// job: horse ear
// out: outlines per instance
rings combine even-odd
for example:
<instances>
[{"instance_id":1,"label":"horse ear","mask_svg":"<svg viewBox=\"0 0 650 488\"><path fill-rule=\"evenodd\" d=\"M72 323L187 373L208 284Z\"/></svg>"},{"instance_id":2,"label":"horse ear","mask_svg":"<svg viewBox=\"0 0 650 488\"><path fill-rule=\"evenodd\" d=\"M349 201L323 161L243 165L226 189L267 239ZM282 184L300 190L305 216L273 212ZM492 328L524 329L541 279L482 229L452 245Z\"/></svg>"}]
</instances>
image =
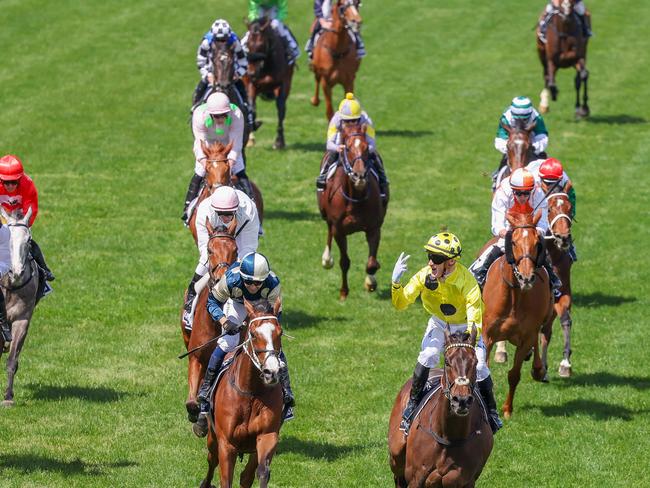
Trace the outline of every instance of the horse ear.
<instances>
[{"instance_id":1,"label":"horse ear","mask_svg":"<svg viewBox=\"0 0 650 488\"><path fill-rule=\"evenodd\" d=\"M209 145L204 140L200 140L200 141L201 148L203 152L207 157L207 154L209 150Z\"/></svg>"},{"instance_id":2,"label":"horse ear","mask_svg":"<svg viewBox=\"0 0 650 488\"><path fill-rule=\"evenodd\" d=\"M33 211L32 207L30 206L23 220L26 223L28 223L32 215Z\"/></svg>"},{"instance_id":3,"label":"horse ear","mask_svg":"<svg viewBox=\"0 0 650 488\"><path fill-rule=\"evenodd\" d=\"M208 217L206 217L206 227L208 231L208 234L211 235L214 233L214 229Z\"/></svg>"},{"instance_id":4,"label":"horse ear","mask_svg":"<svg viewBox=\"0 0 650 488\"><path fill-rule=\"evenodd\" d=\"M563 193L567 193L571 190L572 186L572 182L571 181L567 181L567 182L562 190Z\"/></svg>"},{"instance_id":5,"label":"horse ear","mask_svg":"<svg viewBox=\"0 0 650 488\"><path fill-rule=\"evenodd\" d=\"M532 120L528 125L527 124L524 130L527 132L530 132L535 128L536 124L536 120Z\"/></svg>"},{"instance_id":6,"label":"horse ear","mask_svg":"<svg viewBox=\"0 0 650 488\"><path fill-rule=\"evenodd\" d=\"M225 146L224 151L226 154L227 155L231 152L233 145L233 141L231 141Z\"/></svg>"},{"instance_id":7,"label":"horse ear","mask_svg":"<svg viewBox=\"0 0 650 488\"><path fill-rule=\"evenodd\" d=\"M533 219L533 225L537 225L537 224L540 219L542 215L542 211L540 210L536 212Z\"/></svg>"},{"instance_id":8,"label":"horse ear","mask_svg":"<svg viewBox=\"0 0 650 488\"><path fill-rule=\"evenodd\" d=\"M514 216L509 212L507 212L506 215L506 219L513 227L517 224L516 223Z\"/></svg>"},{"instance_id":9,"label":"horse ear","mask_svg":"<svg viewBox=\"0 0 650 488\"><path fill-rule=\"evenodd\" d=\"M4 207L1 204L0 206L0 213L6 224L7 223L9 222L9 215L6 211Z\"/></svg>"},{"instance_id":10,"label":"horse ear","mask_svg":"<svg viewBox=\"0 0 650 488\"><path fill-rule=\"evenodd\" d=\"M255 310L254 305L253 307L252 303L245 299L244 301L244 305L248 316L249 316L248 320L250 323L250 319L253 314Z\"/></svg>"},{"instance_id":11,"label":"horse ear","mask_svg":"<svg viewBox=\"0 0 650 488\"><path fill-rule=\"evenodd\" d=\"M477 333L478 329L476 325L474 324L472 328L470 339L470 343L474 346L476 345Z\"/></svg>"},{"instance_id":12,"label":"horse ear","mask_svg":"<svg viewBox=\"0 0 650 488\"><path fill-rule=\"evenodd\" d=\"M235 235L237 224L237 219L235 218L233 218L227 227L227 233L233 236Z\"/></svg>"},{"instance_id":13,"label":"horse ear","mask_svg":"<svg viewBox=\"0 0 650 488\"><path fill-rule=\"evenodd\" d=\"M273 304L273 315L275 315L277 317L281 311L282 307L282 303L281 296L278 296Z\"/></svg>"},{"instance_id":14,"label":"horse ear","mask_svg":"<svg viewBox=\"0 0 650 488\"><path fill-rule=\"evenodd\" d=\"M500 122L500 126L509 134L511 133L513 129L509 125L505 124L501 121Z\"/></svg>"},{"instance_id":15,"label":"horse ear","mask_svg":"<svg viewBox=\"0 0 650 488\"><path fill-rule=\"evenodd\" d=\"M445 343L448 343L450 339L450 330L448 322L445 326L444 331Z\"/></svg>"}]
</instances>

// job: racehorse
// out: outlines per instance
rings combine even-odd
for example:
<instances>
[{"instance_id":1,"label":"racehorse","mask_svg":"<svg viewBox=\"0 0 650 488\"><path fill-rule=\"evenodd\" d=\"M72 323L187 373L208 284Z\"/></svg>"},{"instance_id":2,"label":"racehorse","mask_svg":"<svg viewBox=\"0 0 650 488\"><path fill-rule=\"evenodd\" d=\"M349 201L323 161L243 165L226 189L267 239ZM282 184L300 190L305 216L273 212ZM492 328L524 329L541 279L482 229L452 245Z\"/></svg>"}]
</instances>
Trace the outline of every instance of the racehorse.
<instances>
[{"instance_id":1,"label":"racehorse","mask_svg":"<svg viewBox=\"0 0 650 488\"><path fill-rule=\"evenodd\" d=\"M209 280L207 285L199 292L191 331L187 330L181 318L181 328L186 348L189 350L199 346L218 336L221 332L221 327L219 323L214 321L207 310L207 303L208 295L213 287L237 257L237 248L234 235L237 221L233 220L228 227L213 228L208 220L206 224L209 232L208 249L209 271ZM189 355L188 366L188 397L186 403L186 408L189 420L193 423L197 421L200 410L197 400L198 390L205 373L212 352L216 346L216 342Z\"/></svg>"},{"instance_id":2,"label":"racehorse","mask_svg":"<svg viewBox=\"0 0 650 488\"><path fill-rule=\"evenodd\" d=\"M341 134L345 148L339 156L340 164L336 169L333 177L327 181L326 188L318 194L318 203L321 215L328 225L327 243L322 258L322 264L325 269L331 268L334 262L331 253L332 236L335 239L341 253L340 262L342 281L340 296L341 302L347 298L349 291L347 276L350 265L350 261L347 251L347 235L361 231L365 232L369 250L369 255L366 267L365 289L371 292L376 290L377 284L375 273L381 267L376 258L380 240L380 233L388 204L382 202L377 177L370 169L368 147L365 135L365 128L358 124L343 126Z\"/></svg>"},{"instance_id":3,"label":"racehorse","mask_svg":"<svg viewBox=\"0 0 650 488\"><path fill-rule=\"evenodd\" d=\"M14 405L14 380L19 364L18 359L24 344L34 310L41 296L44 279L30 253L31 230L29 226L29 221L32 214L31 206L24 217L20 211L9 215L0 207L1 214L4 218L11 233L10 243L11 263L10 271L0 280L1 293L4 291L8 321L12 324L12 340L9 347L7 365L8 382L2 406L10 407ZM0 334L0 357L4 351L5 345Z\"/></svg>"},{"instance_id":4,"label":"racehorse","mask_svg":"<svg viewBox=\"0 0 650 488\"><path fill-rule=\"evenodd\" d=\"M267 488L270 477L270 465L277 446L282 419L283 400L279 377L282 328L277 318L281 308L281 301L279 297L272 306L265 299L254 303L244 302L248 316L248 325L246 337L232 363L215 388L214 397L214 411L210 417L210 427L208 437L208 472L200 488L210 488L216 465L220 467L220 487L225 488L233 487L233 474L237 455L250 453L248 461L240 476L240 487L251 487L256 473L260 483L260 488Z\"/></svg>"},{"instance_id":5,"label":"racehorse","mask_svg":"<svg viewBox=\"0 0 650 488\"><path fill-rule=\"evenodd\" d=\"M551 321L553 312L553 303L548 274L542 267L546 252L543 239L537 234L536 225L541 217L541 210L534 215L528 214L507 212L506 217L512 228L506 237L505 255L498 258L489 268L483 291L485 310L483 317L483 335L488 357L495 342L506 340L516 346L516 350L513 365L508 374L509 392L503 407L505 419L512 416L514 392L520 379L520 371L523 362L532 349L533 355L532 376L536 381L546 381L546 372L539 357L538 336L540 329Z\"/></svg>"},{"instance_id":6,"label":"racehorse","mask_svg":"<svg viewBox=\"0 0 650 488\"><path fill-rule=\"evenodd\" d=\"M560 364L558 372L561 377L571 377L572 368L570 361L571 352L571 328L572 324L571 313L572 298L570 277L571 267L573 262L568 252L572 241L571 231L572 221L572 207L567 193L570 183L564 188L560 188L558 192L552 193L547 197L549 226L550 236L546 237L553 243L548 248L549 255L554 269L563 284L560 289L561 297L555 300L553 317L543 331L543 335L541 339L542 347L542 363L547 369L547 352L552 333L552 324L555 317L559 316L564 338L564 344L563 359Z\"/></svg>"},{"instance_id":7,"label":"racehorse","mask_svg":"<svg viewBox=\"0 0 650 488\"><path fill-rule=\"evenodd\" d=\"M277 133L273 149L283 149L285 145L283 121L286 113L286 101L290 92L294 66L288 64L288 55L283 47L282 41L270 26L271 18L264 17L248 23L248 70L244 78L247 90L249 107L256 113L256 99L258 94L267 99L275 99L278 117ZM254 136L251 132L248 145L252 146L255 140Z\"/></svg>"},{"instance_id":8,"label":"racehorse","mask_svg":"<svg viewBox=\"0 0 650 488\"><path fill-rule=\"evenodd\" d=\"M358 9L360 5L360 0L333 0L332 5L332 28L322 30L314 46L312 62L310 66L315 76L315 95L311 99L312 105L318 106L320 102L319 97L319 89L321 85L326 101L326 116L329 122L335 112L332 106L332 88L338 84L343 85L345 92L354 92L354 81L361 62L357 57L357 50L355 41L349 30L358 34L362 21Z\"/></svg>"},{"instance_id":9,"label":"racehorse","mask_svg":"<svg viewBox=\"0 0 650 488\"><path fill-rule=\"evenodd\" d=\"M575 0L562 0L559 8L554 9L546 30L546 42L542 41L540 27L537 27L537 49L540 61L543 67L545 86L541 93L540 112L545 113L549 111L549 93L553 101L557 100L558 90L556 83L555 76L558 69L574 66L576 70L575 81L576 96L575 111L576 118L581 118L589 116L590 112L587 102L588 98L587 85L589 73L586 67L586 61L588 37L585 37L581 23L574 10ZM584 85L582 105L580 103L580 94L582 85ZM586 12L586 20L591 16Z\"/></svg>"},{"instance_id":10,"label":"racehorse","mask_svg":"<svg viewBox=\"0 0 650 488\"><path fill-rule=\"evenodd\" d=\"M489 457L493 446L493 433L475 396L479 396L475 388L477 359L475 351L476 339L476 328L472 334L460 333L451 335L445 331L444 370L433 370L433 375L440 377L441 386L431 397L414 420L406 437L399 427L403 411L409 398L411 380L407 381L397 396L390 418L388 437L390 464L396 487L473 487Z\"/></svg>"},{"instance_id":11,"label":"racehorse","mask_svg":"<svg viewBox=\"0 0 650 488\"><path fill-rule=\"evenodd\" d=\"M506 160L507 164L500 169L496 179L495 189L499 187L501 181L510 175L516 169L525 167L527 164L536 159L532 144L532 134L535 127L536 121L531 122L525 126L515 119L513 126L501 123L501 127L508 133Z\"/></svg>"}]
</instances>

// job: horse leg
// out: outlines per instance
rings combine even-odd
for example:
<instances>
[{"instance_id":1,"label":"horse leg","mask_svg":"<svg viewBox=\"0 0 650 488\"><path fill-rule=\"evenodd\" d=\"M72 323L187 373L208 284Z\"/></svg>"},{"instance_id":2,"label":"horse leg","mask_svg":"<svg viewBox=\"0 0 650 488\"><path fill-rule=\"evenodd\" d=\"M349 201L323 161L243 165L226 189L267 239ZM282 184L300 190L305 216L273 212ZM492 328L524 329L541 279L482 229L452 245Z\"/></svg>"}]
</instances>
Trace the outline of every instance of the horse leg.
<instances>
[{"instance_id":1,"label":"horse leg","mask_svg":"<svg viewBox=\"0 0 650 488\"><path fill-rule=\"evenodd\" d=\"M543 325L539 337L540 339L542 352L541 353L541 360L542 366L544 373L542 380L544 382L548 382L548 349L552 336L552 328L556 315L554 311L550 317Z\"/></svg>"},{"instance_id":2,"label":"horse leg","mask_svg":"<svg viewBox=\"0 0 650 488\"><path fill-rule=\"evenodd\" d=\"M582 59L580 63L580 70L579 74L581 79L584 86L582 103L581 112L582 117L588 117L590 114L590 112L587 101L588 101L588 91L587 87L589 74L588 70L586 68L584 59Z\"/></svg>"},{"instance_id":3,"label":"horse leg","mask_svg":"<svg viewBox=\"0 0 650 488\"><path fill-rule=\"evenodd\" d=\"M556 102L558 94L559 91L556 85L555 75L557 70L557 68L553 62L550 58L547 62L547 87L550 89L552 100Z\"/></svg>"},{"instance_id":4,"label":"horse leg","mask_svg":"<svg viewBox=\"0 0 650 488\"><path fill-rule=\"evenodd\" d=\"M253 83L249 83L247 88L248 100L248 104L250 109L253 113L253 128L249 135L248 142L246 143L246 147L254 147L255 143L255 136L254 132L257 125L256 96L256 90Z\"/></svg>"},{"instance_id":5,"label":"horse leg","mask_svg":"<svg viewBox=\"0 0 650 488\"><path fill-rule=\"evenodd\" d=\"M321 83L326 103L326 116L329 122L333 116L334 112L332 104L332 87L327 82L324 77L321 79Z\"/></svg>"},{"instance_id":6,"label":"horse leg","mask_svg":"<svg viewBox=\"0 0 650 488\"><path fill-rule=\"evenodd\" d=\"M210 488L213 486L211 483L214 476L214 472L219 462L218 454L218 448L217 444L216 435L211 431L210 431L207 444L208 450L208 471L205 479L201 482L200 488Z\"/></svg>"},{"instance_id":7,"label":"horse leg","mask_svg":"<svg viewBox=\"0 0 650 488\"><path fill-rule=\"evenodd\" d=\"M543 67L544 88L542 90L540 94L540 113L544 114L549 112L550 100L551 93L548 87L548 65L546 59L546 45L538 42L538 52L541 63Z\"/></svg>"},{"instance_id":8,"label":"horse leg","mask_svg":"<svg viewBox=\"0 0 650 488\"><path fill-rule=\"evenodd\" d=\"M505 402L502 407L504 418L509 419L511 418L513 409L513 401L516 388L520 380L521 373L521 369L525 356L529 353L531 346L529 345L522 346L518 346L516 350L512 368L509 370L508 375L509 391Z\"/></svg>"},{"instance_id":9,"label":"horse leg","mask_svg":"<svg viewBox=\"0 0 650 488\"><path fill-rule=\"evenodd\" d=\"M496 341L496 350L494 356L494 361L497 363L506 363L508 356L507 357L506 341Z\"/></svg>"},{"instance_id":10,"label":"horse leg","mask_svg":"<svg viewBox=\"0 0 650 488\"><path fill-rule=\"evenodd\" d=\"M322 265L324 269L330 269L333 267L334 261L331 255L331 246L332 242L333 232L332 226L328 223L328 230L327 243L322 256Z\"/></svg>"},{"instance_id":11,"label":"horse leg","mask_svg":"<svg viewBox=\"0 0 650 488\"><path fill-rule=\"evenodd\" d=\"M539 352L539 333L534 336L536 337L532 346L533 354L533 360L531 368L531 374L532 378L536 381L547 382L548 379L545 366L542 362ZM552 319L553 315L549 315L546 320L546 322L539 328L541 329L546 327L551 328L552 326Z\"/></svg>"},{"instance_id":12,"label":"horse leg","mask_svg":"<svg viewBox=\"0 0 650 488\"><path fill-rule=\"evenodd\" d=\"M10 348L7 361L7 373L8 377L7 386L2 406L7 407L11 407L15 405L14 396L14 381L19 365L18 359L25 341L29 324L29 320L15 320L12 324L13 339Z\"/></svg>"},{"instance_id":13,"label":"horse leg","mask_svg":"<svg viewBox=\"0 0 650 488\"><path fill-rule=\"evenodd\" d=\"M232 483L237 451L236 448L229 443L222 439L218 446L218 457L220 472L220 488L232 488Z\"/></svg>"},{"instance_id":14,"label":"horse leg","mask_svg":"<svg viewBox=\"0 0 650 488\"><path fill-rule=\"evenodd\" d=\"M286 106L287 92L284 85L283 85L278 92L276 98L276 106L277 110L278 120L277 132L275 141L273 145L273 149L284 149L285 147L284 131L283 122L285 117L286 111Z\"/></svg>"},{"instance_id":15,"label":"horse leg","mask_svg":"<svg viewBox=\"0 0 650 488\"><path fill-rule=\"evenodd\" d=\"M318 75L316 73L315 78L315 93L313 97L312 97L310 101L313 106L317 106L320 104L319 95L320 79Z\"/></svg>"},{"instance_id":16,"label":"horse leg","mask_svg":"<svg viewBox=\"0 0 650 488\"><path fill-rule=\"evenodd\" d=\"M562 330L564 338L564 344L563 359L560 364L558 372L560 377L570 377L572 372L572 367L570 362L571 350L571 333L572 321L570 311L570 299L569 297L565 295L559 300L558 305L561 310L559 313ZM564 302L569 302L569 303L562 303Z\"/></svg>"},{"instance_id":17,"label":"horse leg","mask_svg":"<svg viewBox=\"0 0 650 488\"><path fill-rule=\"evenodd\" d=\"M374 292L377 287L377 281L375 277L376 272L380 267L380 265L376 258L379 244L381 231L379 227L366 231L366 238L369 248L369 254L366 269L366 273L367 273L364 284L365 289L369 292Z\"/></svg>"},{"instance_id":18,"label":"horse leg","mask_svg":"<svg viewBox=\"0 0 650 488\"><path fill-rule=\"evenodd\" d=\"M240 488L250 488L253 484L255 477L256 469L258 466L258 461L256 452L249 455L248 461L245 467L240 476Z\"/></svg>"},{"instance_id":19,"label":"horse leg","mask_svg":"<svg viewBox=\"0 0 650 488\"><path fill-rule=\"evenodd\" d=\"M257 460L258 464L257 469L257 475L260 484L260 488L268 488L271 474L270 465L278 443L278 432L271 432L258 437L257 442Z\"/></svg>"},{"instance_id":20,"label":"horse leg","mask_svg":"<svg viewBox=\"0 0 650 488\"><path fill-rule=\"evenodd\" d=\"M188 413L188 420L193 423L197 422L200 409L197 400L197 395L200 381L202 380L204 371L199 359L193 354L189 356L188 367L188 397L185 405Z\"/></svg>"},{"instance_id":21,"label":"horse leg","mask_svg":"<svg viewBox=\"0 0 650 488\"><path fill-rule=\"evenodd\" d=\"M335 229L334 236L340 251L340 264L342 275L342 282L340 292L340 300L345 301L349 293L349 290L347 278L348 271L350 267L350 260L347 251L347 239L346 235L342 229Z\"/></svg>"}]
</instances>

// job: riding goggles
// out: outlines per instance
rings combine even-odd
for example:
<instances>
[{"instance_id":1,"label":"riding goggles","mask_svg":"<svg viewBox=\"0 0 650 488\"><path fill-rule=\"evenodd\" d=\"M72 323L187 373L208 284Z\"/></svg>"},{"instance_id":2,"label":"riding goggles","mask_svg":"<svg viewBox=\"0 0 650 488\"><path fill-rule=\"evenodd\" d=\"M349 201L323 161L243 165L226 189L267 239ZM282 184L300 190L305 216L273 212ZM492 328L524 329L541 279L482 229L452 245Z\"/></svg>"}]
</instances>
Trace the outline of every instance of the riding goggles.
<instances>
[{"instance_id":1,"label":"riding goggles","mask_svg":"<svg viewBox=\"0 0 650 488\"><path fill-rule=\"evenodd\" d=\"M263 282L263 281L254 280L250 279L243 279L244 284L251 286L261 286Z\"/></svg>"},{"instance_id":2,"label":"riding goggles","mask_svg":"<svg viewBox=\"0 0 650 488\"><path fill-rule=\"evenodd\" d=\"M445 262L451 258L448 257L440 254L428 253L428 258L430 262L431 260L434 264L439 265Z\"/></svg>"}]
</instances>

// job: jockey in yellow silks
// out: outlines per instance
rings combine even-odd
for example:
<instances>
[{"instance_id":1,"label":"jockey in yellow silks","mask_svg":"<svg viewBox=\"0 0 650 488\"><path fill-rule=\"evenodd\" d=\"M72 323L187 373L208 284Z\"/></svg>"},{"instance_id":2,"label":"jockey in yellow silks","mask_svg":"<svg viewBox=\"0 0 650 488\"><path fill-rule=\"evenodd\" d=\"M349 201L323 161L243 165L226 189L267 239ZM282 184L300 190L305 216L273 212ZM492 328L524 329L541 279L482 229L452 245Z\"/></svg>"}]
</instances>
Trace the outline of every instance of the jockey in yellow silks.
<instances>
[{"instance_id":1,"label":"jockey in yellow silks","mask_svg":"<svg viewBox=\"0 0 650 488\"><path fill-rule=\"evenodd\" d=\"M415 410L419 402L431 368L437 366L445 344L445 330L448 324L451 333L466 332L471 333L475 327L479 338L476 345L477 367L477 381L481 394L488 409L490 424L494 433L503 425L499 418L493 393L493 383L486 362L486 349L481 336L483 304L480 289L474 277L458 260L462 252L461 243L453 233L441 232L431 237L424 247L428 257L428 264L417 272L404 287L400 282L401 277L407 270L407 261L410 257L401 253L393 269L391 294L393 307L403 311L419 297L425 310L431 315L422 342L413 377L409 401L404 411L400 428L407 432Z\"/></svg>"}]
</instances>

